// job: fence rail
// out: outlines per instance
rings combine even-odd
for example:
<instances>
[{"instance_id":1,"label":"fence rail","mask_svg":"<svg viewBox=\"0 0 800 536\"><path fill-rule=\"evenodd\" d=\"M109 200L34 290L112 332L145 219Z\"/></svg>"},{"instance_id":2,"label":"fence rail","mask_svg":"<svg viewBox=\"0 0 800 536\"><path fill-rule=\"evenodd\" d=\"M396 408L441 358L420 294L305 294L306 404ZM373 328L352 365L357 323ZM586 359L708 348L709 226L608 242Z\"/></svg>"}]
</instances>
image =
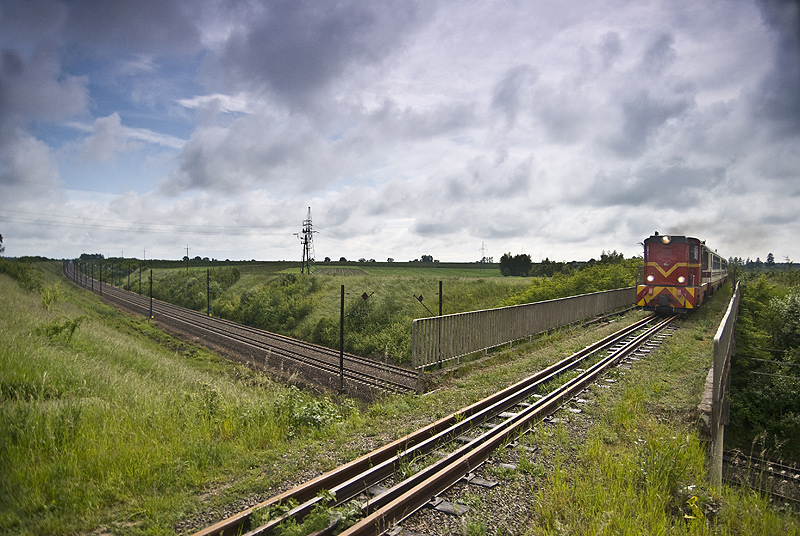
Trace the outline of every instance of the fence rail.
<instances>
[{"instance_id":1,"label":"fence rail","mask_svg":"<svg viewBox=\"0 0 800 536\"><path fill-rule=\"evenodd\" d=\"M412 366L418 369L525 338L619 308L635 304L636 287L618 289L521 305L420 319L415 320L412 325Z\"/></svg>"},{"instance_id":2,"label":"fence rail","mask_svg":"<svg viewBox=\"0 0 800 536\"><path fill-rule=\"evenodd\" d=\"M740 296L740 286L738 281L727 310L719 326L713 342L713 381L711 427L712 448L711 459L711 479L713 484L720 484L722 477L722 466L724 435L724 427L729 421L729 400L727 394L730 384L730 362L735 350L735 328L738 315Z\"/></svg>"}]
</instances>

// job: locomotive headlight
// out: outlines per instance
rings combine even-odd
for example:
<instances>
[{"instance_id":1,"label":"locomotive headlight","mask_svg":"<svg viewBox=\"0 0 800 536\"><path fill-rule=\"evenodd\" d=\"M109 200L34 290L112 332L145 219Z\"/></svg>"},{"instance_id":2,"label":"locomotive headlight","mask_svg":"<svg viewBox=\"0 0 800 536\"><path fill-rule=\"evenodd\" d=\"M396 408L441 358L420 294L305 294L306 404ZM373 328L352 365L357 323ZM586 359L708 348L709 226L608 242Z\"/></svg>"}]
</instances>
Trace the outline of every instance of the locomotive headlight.
<instances>
[{"instance_id":1,"label":"locomotive headlight","mask_svg":"<svg viewBox=\"0 0 800 536\"><path fill-rule=\"evenodd\" d=\"M651 283L655 280L654 275L651 274L646 277L647 281Z\"/></svg>"},{"instance_id":2,"label":"locomotive headlight","mask_svg":"<svg viewBox=\"0 0 800 536\"><path fill-rule=\"evenodd\" d=\"M661 237L662 243L667 244L669 244L671 240L669 236L665 235Z\"/></svg>"},{"instance_id":3,"label":"locomotive headlight","mask_svg":"<svg viewBox=\"0 0 800 536\"><path fill-rule=\"evenodd\" d=\"M682 284L685 283L686 279L684 276L679 276L678 278L678 282Z\"/></svg>"}]
</instances>

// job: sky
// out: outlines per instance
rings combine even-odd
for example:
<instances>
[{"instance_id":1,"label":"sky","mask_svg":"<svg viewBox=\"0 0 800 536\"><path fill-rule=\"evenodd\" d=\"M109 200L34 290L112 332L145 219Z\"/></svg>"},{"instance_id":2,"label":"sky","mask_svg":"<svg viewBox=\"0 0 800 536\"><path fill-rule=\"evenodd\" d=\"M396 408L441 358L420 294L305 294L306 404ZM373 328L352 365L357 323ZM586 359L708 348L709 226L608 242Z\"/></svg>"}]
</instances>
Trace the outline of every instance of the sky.
<instances>
[{"instance_id":1,"label":"sky","mask_svg":"<svg viewBox=\"0 0 800 536\"><path fill-rule=\"evenodd\" d=\"M540 0L240 0L0 0L0 229L7 256L37 255L70 259L86 253L142 258L180 259L186 254L217 259L300 260L303 252L298 233L311 210L314 257L408 261L428 254L443 262L469 262L525 253L535 260L586 260L614 250L628 257L641 254L641 241L655 231L699 237L725 257L800 259L800 1L775 0L550 1Z\"/></svg>"}]
</instances>

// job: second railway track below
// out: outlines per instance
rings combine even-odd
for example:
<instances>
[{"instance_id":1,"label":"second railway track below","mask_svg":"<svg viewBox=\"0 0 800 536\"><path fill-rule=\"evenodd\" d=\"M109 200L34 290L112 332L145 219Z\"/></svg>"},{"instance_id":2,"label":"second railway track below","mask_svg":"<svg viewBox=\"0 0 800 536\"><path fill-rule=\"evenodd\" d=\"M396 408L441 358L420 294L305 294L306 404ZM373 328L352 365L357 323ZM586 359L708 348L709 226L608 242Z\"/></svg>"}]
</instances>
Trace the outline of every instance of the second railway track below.
<instances>
[{"instance_id":1,"label":"second railway track below","mask_svg":"<svg viewBox=\"0 0 800 536\"><path fill-rule=\"evenodd\" d=\"M341 362L339 352L328 348L232 322L121 289L108 284L75 277L74 266L68 264L65 269L66 275L81 286L102 295L103 299L123 309L146 316L152 315L155 321L167 330L187 335L197 343L253 366L267 369L286 378L301 378L303 383L337 393L342 388L348 395L367 400L382 392L410 393L416 390L417 373L408 369L351 354L345 353Z\"/></svg>"}]
</instances>

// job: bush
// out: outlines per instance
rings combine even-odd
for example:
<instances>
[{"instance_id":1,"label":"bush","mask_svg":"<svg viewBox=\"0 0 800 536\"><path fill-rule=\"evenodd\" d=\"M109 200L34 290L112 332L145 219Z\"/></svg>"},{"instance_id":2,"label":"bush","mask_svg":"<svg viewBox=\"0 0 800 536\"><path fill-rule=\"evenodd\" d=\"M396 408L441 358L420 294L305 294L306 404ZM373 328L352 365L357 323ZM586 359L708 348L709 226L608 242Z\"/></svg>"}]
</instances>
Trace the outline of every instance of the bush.
<instances>
[{"instance_id":1,"label":"bush","mask_svg":"<svg viewBox=\"0 0 800 536\"><path fill-rule=\"evenodd\" d=\"M206 310L209 301L217 300L224 291L237 282L241 275L237 267L213 269L210 274L210 280L207 279L207 271L193 271L189 272L181 270L172 271L159 281L154 283L153 296L158 299L195 310Z\"/></svg>"},{"instance_id":2,"label":"bush","mask_svg":"<svg viewBox=\"0 0 800 536\"><path fill-rule=\"evenodd\" d=\"M21 287L28 291L32 292L41 290L43 286L43 274L39 268L33 266L28 262L0 259L0 273L6 273L17 281Z\"/></svg>"},{"instance_id":3,"label":"bush","mask_svg":"<svg viewBox=\"0 0 800 536\"><path fill-rule=\"evenodd\" d=\"M530 287L504 300L501 305L505 306L516 305L560 298L589 293L628 287L636 285L639 269L642 264L642 259L632 259L627 261L610 264L596 264L574 273L557 273L551 278L542 278L532 279Z\"/></svg>"},{"instance_id":4,"label":"bush","mask_svg":"<svg viewBox=\"0 0 800 536\"><path fill-rule=\"evenodd\" d=\"M311 313L313 306L312 294L316 284L314 278L303 277L293 274L287 274L280 277L278 284L263 286L257 290L247 290L241 295L238 315L241 321L248 325L288 335L307 316Z\"/></svg>"},{"instance_id":5,"label":"bush","mask_svg":"<svg viewBox=\"0 0 800 536\"><path fill-rule=\"evenodd\" d=\"M44 335L53 341L60 341L66 344L70 343L76 330L88 317L82 315L73 319L63 316L53 321L42 325L37 328L37 333Z\"/></svg>"},{"instance_id":6,"label":"bush","mask_svg":"<svg viewBox=\"0 0 800 536\"><path fill-rule=\"evenodd\" d=\"M800 362L800 288L786 286L787 279L783 273L757 274L745 274L742 280L742 294L736 330L736 353L733 357L731 371L731 419L726 431L726 444L749 452L754 449L769 452L771 456L800 461L800 432L797 425L800 420L800 384L796 367Z\"/></svg>"},{"instance_id":7,"label":"bush","mask_svg":"<svg viewBox=\"0 0 800 536\"><path fill-rule=\"evenodd\" d=\"M50 307L65 300L66 296L59 282L44 288L42 292L42 303L46 310L50 310Z\"/></svg>"}]
</instances>

